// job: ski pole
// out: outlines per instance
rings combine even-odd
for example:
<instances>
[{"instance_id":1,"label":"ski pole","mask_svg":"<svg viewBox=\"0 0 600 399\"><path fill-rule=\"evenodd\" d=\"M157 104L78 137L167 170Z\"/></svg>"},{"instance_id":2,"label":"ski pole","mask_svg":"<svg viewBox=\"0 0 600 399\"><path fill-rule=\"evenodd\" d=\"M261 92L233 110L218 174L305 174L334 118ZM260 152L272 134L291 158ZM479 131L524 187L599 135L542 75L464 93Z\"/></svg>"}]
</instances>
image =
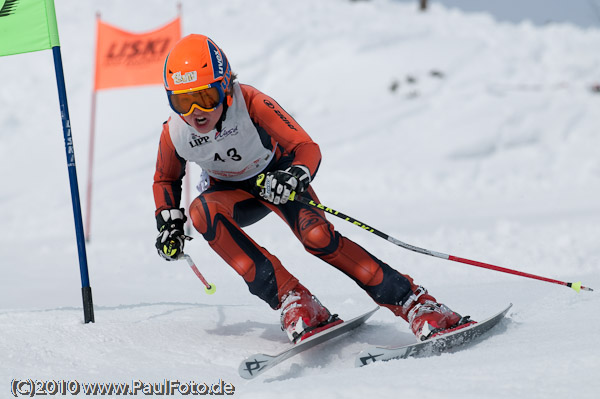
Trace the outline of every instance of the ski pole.
<instances>
[{"instance_id":1,"label":"ski pole","mask_svg":"<svg viewBox=\"0 0 600 399\"><path fill-rule=\"evenodd\" d=\"M209 284L198 269L191 258L188 254L183 254L182 256L187 262L196 275L201 281L205 286L205 292L210 295L214 294L216 290L216 286L213 284Z\"/></svg>"},{"instance_id":2,"label":"ski pole","mask_svg":"<svg viewBox=\"0 0 600 399\"><path fill-rule=\"evenodd\" d=\"M299 202L312 207L320 209L330 214L345 220L394 244L408 250L427 255L479 267L529 278L548 282L569 287L578 292L581 290L590 291L594 289L583 286L581 282L570 283L531 274L493 265L486 263L459 257L418 247L405 243L359 221L338 211L309 199L299 196L293 191L288 200ZM261 184L264 180L264 174L260 174L257 178L256 184L260 187L265 187ZM268 192L270 187L265 188Z\"/></svg>"}]
</instances>

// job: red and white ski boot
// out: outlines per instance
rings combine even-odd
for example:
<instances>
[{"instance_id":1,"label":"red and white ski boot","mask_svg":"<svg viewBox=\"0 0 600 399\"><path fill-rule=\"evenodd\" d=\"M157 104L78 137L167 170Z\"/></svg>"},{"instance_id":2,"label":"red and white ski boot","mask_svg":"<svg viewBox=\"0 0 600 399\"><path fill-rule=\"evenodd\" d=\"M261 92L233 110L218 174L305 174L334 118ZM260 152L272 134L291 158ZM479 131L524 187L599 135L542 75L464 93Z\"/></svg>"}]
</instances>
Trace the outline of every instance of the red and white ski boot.
<instances>
[{"instance_id":1,"label":"red and white ski boot","mask_svg":"<svg viewBox=\"0 0 600 399\"><path fill-rule=\"evenodd\" d=\"M282 330L286 331L288 337L292 343L296 343L308 337L342 322L336 314L333 315L303 286L299 283L295 288L282 297L281 314L281 324Z\"/></svg>"},{"instance_id":2,"label":"red and white ski boot","mask_svg":"<svg viewBox=\"0 0 600 399\"><path fill-rule=\"evenodd\" d=\"M434 297L428 294L425 288L419 286L404 305L404 309L408 309L407 315L407 320L412 331L415 335L418 341L423 341L438 335L450 332L477 322L470 320L469 316L464 317L453 311L445 305L437 302Z\"/></svg>"}]
</instances>

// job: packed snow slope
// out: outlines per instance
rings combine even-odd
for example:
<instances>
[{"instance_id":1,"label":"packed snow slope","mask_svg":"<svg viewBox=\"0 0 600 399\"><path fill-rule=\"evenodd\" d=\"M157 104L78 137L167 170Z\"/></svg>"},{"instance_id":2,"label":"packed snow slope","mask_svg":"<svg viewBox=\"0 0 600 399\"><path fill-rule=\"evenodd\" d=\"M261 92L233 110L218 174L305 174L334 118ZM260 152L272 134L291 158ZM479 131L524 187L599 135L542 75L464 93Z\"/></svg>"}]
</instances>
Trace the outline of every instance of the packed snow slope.
<instances>
[{"instance_id":1,"label":"packed snow slope","mask_svg":"<svg viewBox=\"0 0 600 399\"><path fill-rule=\"evenodd\" d=\"M332 219L338 230L422 285L455 310L481 320L512 302L508 317L490 338L464 351L433 358L396 361L354 369L354 356L368 344L406 344L414 340L405 323L383 308L353 334L292 359L249 383L238 376L237 365L253 352L277 353L288 345L279 327L279 314L248 292L243 280L212 251L197 233L185 249L218 292L210 297L184 261L165 263L154 250L156 231L151 187L159 134L170 111L161 86L107 90L98 93L91 242L86 246L97 323L83 324L79 270L61 124L51 51L0 58L0 208L2 213L0 299L0 397L9 398L13 379L65 380L82 382L161 382L166 379L212 383L222 380L235 386L235 396L243 398L416 398L593 398L600 392L599 291L577 293L566 287L451 262L407 251L340 220ZM323 160L314 186L322 202L412 245L569 282L578 281L600 290L600 95L589 88L600 80L600 31L572 26L499 23L484 14L467 14L435 4L424 15L412 4L383 0L365 2L306 0L297 2L228 0L216 2L183 1L183 33L205 33L222 46L240 80L273 96L321 146ZM81 193L85 199L95 39L95 12L112 24L137 33L153 29L176 17L176 2L163 0L97 1L56 0L56 6ZM270 215L246 231L272 252L331 310L348 319L374 306L370 298L345 276L307 253L278 218ZM191 169L192 182L200 171Z\"/></svg>"}]
</instances>

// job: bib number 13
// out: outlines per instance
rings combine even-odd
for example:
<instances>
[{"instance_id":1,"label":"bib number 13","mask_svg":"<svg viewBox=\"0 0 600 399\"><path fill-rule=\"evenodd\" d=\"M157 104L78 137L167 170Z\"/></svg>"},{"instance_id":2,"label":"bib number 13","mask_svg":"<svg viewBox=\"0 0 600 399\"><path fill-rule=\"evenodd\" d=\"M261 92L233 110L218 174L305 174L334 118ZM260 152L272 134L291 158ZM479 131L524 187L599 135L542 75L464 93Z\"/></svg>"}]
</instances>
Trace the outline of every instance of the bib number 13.
<instances>
[{"instance_id":1,"label":"bib number 13","mask_svg":"<svg viewBox=\"0 0 600 399\"><path fill-rule=\"evenodd\" d=\"M234 161L241 161L242 157L240 156L235 148L229 148L226 153L226 157ZM225 162L226 160L222 158L220 154L219 153L215 153L214 157L214 161L218 161Z\"/></svg>"}]
</instances>

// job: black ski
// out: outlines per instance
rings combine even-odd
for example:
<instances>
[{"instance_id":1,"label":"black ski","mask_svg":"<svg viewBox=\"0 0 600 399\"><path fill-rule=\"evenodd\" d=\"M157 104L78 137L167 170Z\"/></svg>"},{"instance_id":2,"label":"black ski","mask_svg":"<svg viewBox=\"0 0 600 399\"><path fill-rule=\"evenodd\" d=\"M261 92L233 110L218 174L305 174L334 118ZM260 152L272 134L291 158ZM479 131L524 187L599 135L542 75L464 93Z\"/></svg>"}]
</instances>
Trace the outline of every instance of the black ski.
<instances>
[{"instance_id":1,"label":"black ski","mask_svg":"<svg viewBox=\"0 0 600 399\"><path fill-rule=\"evenodd\" d=\"M240 363L238 370L241 377L247 379L251 379L256 377L269 369L291 357L303 352L315 346L346 333L359 326L364 323L367 319L379 309L379 306L362 315L334 326L305 339L278 354L274 355L261 354L261 353L250 356Z\"/></svg>"},{"instance_id":2,"label":"black ski","mask_svg":"<svg viewBox=\"0 0 600 399\"><path fill-rule=\"evenodd\" d=\"M512 306L511 304L500 312L493 316L485 320L460 329L436 336L425 341L397 347L380 347L376 346L370 347L360 352L355 359L355 366L360 367L370 364L377 361L386 361L394 359L402 359L410 357L425 357L453 351L458 348L473 341L487 332L500 322Z\"/></svg>"}]
</instances>

